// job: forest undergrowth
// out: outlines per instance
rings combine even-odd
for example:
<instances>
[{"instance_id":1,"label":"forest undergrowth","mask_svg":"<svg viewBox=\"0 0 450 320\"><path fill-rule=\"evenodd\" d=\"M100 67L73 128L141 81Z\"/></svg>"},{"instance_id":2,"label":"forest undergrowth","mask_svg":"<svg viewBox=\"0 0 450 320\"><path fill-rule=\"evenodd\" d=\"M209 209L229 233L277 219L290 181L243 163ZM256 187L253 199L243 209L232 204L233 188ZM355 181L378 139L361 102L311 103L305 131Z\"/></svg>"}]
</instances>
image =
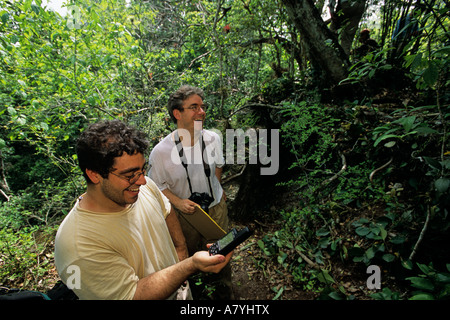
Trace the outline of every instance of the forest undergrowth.
<instances>
[{"instance_id":1,"label":"forest undergrowth","mask_svg":"<svg viewBox=\"0 0 450 320\"><path fill-rule=\"evenodd\" d=\"M380 29L373 27L371 35L381 46L360 55L353 54L361 46L353 29L353 43L342 42L347 26L329 29L314 6L303 12L315 13L308 18L296 11L312 1L244 1L225 7L223 1L80 1L69 19L43 8L41 0L0 1L0 246L0 288L48 291L59 279L54 264L54 240L58 227L86 186L77 164L76 139L88 123L104 119L121 119L143 130L154 145L172 130L165 108L169 94L183 84L199 85L206 91L209 106L204 128L233 129L273 129L279 131L279 171L273 176L261 176L258 164L226 165L223 179L233 225L250 227L255 233L235 251L232 262L236 298L258 300L368 299L399 300L450 299L449 207L450 177L449 121L450 117L448 9L442 1L388 1L380 8L375 0L366 7L380 11ZM401 42L390 40L397 22L411 16L418 29ZM199 280L201 299L207 299L216 288ZM370 28L368 17L354 17L359 29ZM312 37L306 31L315 31L321 37Z\"/></svg>"},{"instance_id":2,"label":"forest undergrowth","mask_svg":"<svg viewBox=\"0 0 450 320\"><path fill-rule=\"evenodd\" d=\"M395 96L383 90L371 103L347 102L339 106L306 99L298 103L283 101L282 121L278 118L284 143L296 159L269 191L274 195L265 201L250 214L238 217L233 213L239 205L236 195L241 186L239 178L226 180L224 186L227 193L233 224L239 227L247 225L254 231L253 236L236 249L232 263L235 295L237 299L284 299L288 300L337 299L440 299L449 297L449 253L444 244L449 242L447 204L449 191L439 184L450 168L448 160L440 161L443 141L437 133L442 131L444 126L440 119L449 115L448 105L438 110L437 106L426 102L429 97L400 93ZM49 290L59 279L53 261L54 237L59 223L49 217L57 206L66 207L63 203L75 195L68 191L56 197L48 195L48 206L41 206L42 210L47 210L48 223L42 228L42 214L38 216L28 210L33 198L22 197L18 203L12 198L11 207L24 206L20 216L4 215L10 219L10 229L2 229L2 286L43 291ZM369 266L377 266L381 272L379 288L368 288ZM215 287L207 284L200 299L207 299ZM20 233L13 233L14 225L28 224ZM232 167L226 172L231 175L241 169Z\"/></svg>"},{"instance_id":3,"label":"forest undergrowth","mask_svg":"<svg viewBox=\"0 0 450 320\"><path fill-rule=\"evenodd\" d=\"M254 272L263 278L271 299L377 299L381 300L420 299L449 299L450 253L442 244L449 242L448 193L448 163L445 135L447 131L445 121L449 116L448 104L440 107L432 93L418 93L407 86L404 90L382 89L367 102L349 101L339 105L317 103L306 99L299 103L284 102L283 112L286 117L281 123L284 140L294 155L295 160L286 174L271 191L276 196L270 199L259 214L249 222L258 230L256 237L239 251L238 260L253 262ZM379 283L375 283L372 274L375 267L379 272ZM242 251L251 253L242 256Z\"/></svg>"}]
</instances>

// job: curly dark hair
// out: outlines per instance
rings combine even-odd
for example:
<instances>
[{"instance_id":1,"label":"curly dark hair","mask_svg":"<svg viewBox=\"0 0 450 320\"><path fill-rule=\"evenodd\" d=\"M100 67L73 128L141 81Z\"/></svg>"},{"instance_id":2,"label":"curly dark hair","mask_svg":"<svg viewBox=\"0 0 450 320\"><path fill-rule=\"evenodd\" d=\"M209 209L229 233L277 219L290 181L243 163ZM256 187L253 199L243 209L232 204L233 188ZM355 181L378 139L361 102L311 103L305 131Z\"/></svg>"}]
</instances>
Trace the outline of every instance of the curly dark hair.
<instances>
[{"instance_id":1,"label":"curly dark hair","mask_svg":"<svg viewBox=\"0 0 450 320\"><path fill-rule=\"evenodd\" d=\"M121 121L117 120L107 120L92 124L81 134L77 142L77 154L80 168L87 182L91 182L86 173L86 169L92 170L100 174L103 178L107 177L114 163L114 159L123 155L123 151L132 156L135 152L144 154L149 145L145 134L133 127L127 125Z\"/></svg>"},{"instance_id":2,"label":"curly dark hair","mask_svg":"<svg viewBox=\"0 0 450 320\"><path fill-rule=\"evenodd\" d=\"M199 96L204 100L204 93L202 89L188 85L183 85L175 92L170 95L167 106L167 109L172 120L176 125L177 121L175 117L174 118L173 111L176 109L183 111L182 108L183 101L190 97L190 96L195 94Z\"/></svg>"}]
</instances>

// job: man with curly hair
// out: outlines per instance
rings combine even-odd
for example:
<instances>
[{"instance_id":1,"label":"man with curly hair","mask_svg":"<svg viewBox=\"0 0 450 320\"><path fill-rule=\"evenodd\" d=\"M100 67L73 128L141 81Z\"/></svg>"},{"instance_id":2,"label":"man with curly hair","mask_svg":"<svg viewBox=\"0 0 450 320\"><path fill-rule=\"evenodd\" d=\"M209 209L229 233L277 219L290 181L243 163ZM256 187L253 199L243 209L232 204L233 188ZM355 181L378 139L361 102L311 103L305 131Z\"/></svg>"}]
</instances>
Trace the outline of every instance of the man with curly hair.
<instances>
[{"instance_id":1,"label":"man with curly hair","mask_svg":"<svg viewBox=\"0 0 450 320\"><path fill-rule=\"evenodd\" d=\"M153 181L146 176L146 162L144 154L149 145L144 134L120 121L101 121L91 125L81 135L77 144L77 154L80 167L87 182L87 191L77 200L75 205L60 226L55 239L55 263L61 279L81 299L176 299L177 292L189 276L200 271L218 273L229 261L232 255L222 256L210 256L206 250L189 257L179 222L168 200L159 190Z\"/></svg>"}]
</instances>

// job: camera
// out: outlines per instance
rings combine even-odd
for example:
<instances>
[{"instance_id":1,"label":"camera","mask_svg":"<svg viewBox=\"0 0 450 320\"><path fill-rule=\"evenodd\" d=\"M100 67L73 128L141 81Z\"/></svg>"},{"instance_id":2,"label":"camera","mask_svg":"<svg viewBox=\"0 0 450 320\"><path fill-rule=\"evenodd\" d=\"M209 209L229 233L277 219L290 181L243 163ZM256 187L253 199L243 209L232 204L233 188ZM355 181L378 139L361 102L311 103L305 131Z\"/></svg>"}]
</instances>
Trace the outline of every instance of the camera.
<instances>
[{"instance_id":1,"label":"camera","mask_svg":"<svg viewBox=\"0 0 450 320\"><path fill-rule=\"evenodd\" d=\"M208 213L209 209L208 211L209 205L215 200L207 193L205 193L193 192L189 198L189 200L190 200L196 203L207 213Z\"/></svg>"}]
</instances>

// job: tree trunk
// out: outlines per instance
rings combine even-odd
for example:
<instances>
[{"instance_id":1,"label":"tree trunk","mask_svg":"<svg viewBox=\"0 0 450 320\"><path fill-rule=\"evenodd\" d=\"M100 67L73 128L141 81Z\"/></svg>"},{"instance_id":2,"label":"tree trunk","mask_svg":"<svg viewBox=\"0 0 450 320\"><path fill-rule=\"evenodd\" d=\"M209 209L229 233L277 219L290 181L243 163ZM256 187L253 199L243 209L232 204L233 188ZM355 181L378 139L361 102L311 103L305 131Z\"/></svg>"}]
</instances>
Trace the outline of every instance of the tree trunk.
<instances>
[{"instance_id":1,"label":"tree trunk","mask_svg":"<svg viewBox=\"0 0 450 320\"><path fill-rule=\"evenodd\" d=\"M309 59L312 64L314 69L319 72L321 85L323 86L330 87L337 84L347 76L348 58L338 41L334 33L326 26L312 0L281 0L285 6L288 14L302 38Z\"/></svg>"},{"instance_id":2,"label":"tree trunk","mask_svg":"<svg viewBox=\"0 0 450 320\"><path fill-rule=\"evenodd\" d=\"M338 38L341 45L343 49L347 56L350 55L352 44L360 21L365 10L366 4L366 0L350 0L348 1L338 1L338 5L335 10L335 11L331 12L332 16L332 22L330 28L333 31L340 34ZM342 27L342 29L339 33L339 31Z\"/></svg>"},{"instance_id":3,"label":"tree trunk","mask_svg":"<svg viewBox=\"0 0 450 320\"><path fill-rule=\"evenodd\" d=\"M9 200L9 196L7 195L11 192L10 191L6 178L6 174L5 174L3 158L2 152L0 149L0 180L1 178L0 185L0 193L5 197L8 202Z\"/></svg>"}]
</instances>

